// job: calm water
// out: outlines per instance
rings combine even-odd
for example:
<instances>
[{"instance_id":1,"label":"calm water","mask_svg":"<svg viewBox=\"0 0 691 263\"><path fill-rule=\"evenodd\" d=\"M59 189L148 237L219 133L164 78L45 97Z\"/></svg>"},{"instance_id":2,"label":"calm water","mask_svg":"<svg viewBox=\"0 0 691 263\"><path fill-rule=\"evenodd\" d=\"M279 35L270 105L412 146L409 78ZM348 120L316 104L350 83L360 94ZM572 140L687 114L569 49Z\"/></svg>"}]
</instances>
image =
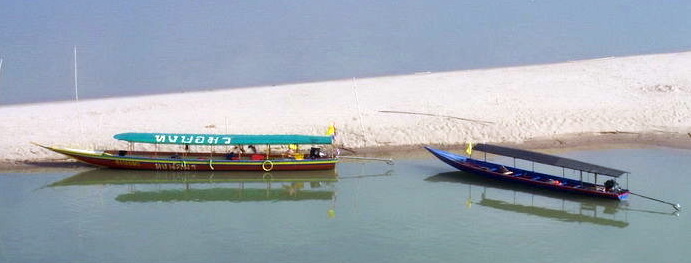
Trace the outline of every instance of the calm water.
<instances>
[{"instance_id":1,"label":"calm water","mask_svg":"<svg viewBox=\"0 0 691 263\"><path fill-rule=\"evenodd\" d=\"M341 163L336 172L250 174L129 172L106 170L28 174L3 173L0 177L0 262L447 262L456 261L479 262L685 262L691 257L691 223L685 210L675 215L671 206L635 197L625 203L551 194L526 188L517 188L460 173L422 152L399 157L395 166L378 163ZM561 152L561 155L632 171L628 184L633 191L690 206L691 198L688 188L691 183L691 151L661 148Z\"/></svg>"},{"instance_id":2,"label":"calm water","mask_svg":"<svg viewBox=\"0 0 691 263\"><path fill-rule=\"evenodd\" d=\"M175 0L126 1L38 0L31 1L3 0L0 6L0 58L4 58L0 79L0 105L44 101L74 99L73 47L78 46L78 79L80 99L226 88L401 74L549 63L592 58L686 51L691 50L691 1L607 1L593 0L571 1L542 1L528 0L506 1L449 0L424 1L410 0L388 1L314 1L294 0L216 1L209 3Z\"/></svg>"}]
</instances>

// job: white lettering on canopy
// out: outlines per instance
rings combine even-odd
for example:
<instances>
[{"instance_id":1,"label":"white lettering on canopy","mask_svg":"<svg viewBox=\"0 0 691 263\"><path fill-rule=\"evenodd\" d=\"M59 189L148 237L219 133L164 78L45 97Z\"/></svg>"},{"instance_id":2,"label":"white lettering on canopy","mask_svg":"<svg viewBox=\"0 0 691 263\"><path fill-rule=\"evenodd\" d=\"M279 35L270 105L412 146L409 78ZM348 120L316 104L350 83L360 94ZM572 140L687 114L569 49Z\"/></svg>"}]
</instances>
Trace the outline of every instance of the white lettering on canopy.
<instances>
[{"instance_id":1,"label":"white lettering on canopy","mask_svg":"<svg viewBox=\"0 0 691 263\"><path fill-rule=\"evenodd\" d=\"M163 135L155 134L154 137L156 143L161 143L184 144L231 144L231 137L227 136L223 136L203 135Z\"/></svg>"}]
</instances>

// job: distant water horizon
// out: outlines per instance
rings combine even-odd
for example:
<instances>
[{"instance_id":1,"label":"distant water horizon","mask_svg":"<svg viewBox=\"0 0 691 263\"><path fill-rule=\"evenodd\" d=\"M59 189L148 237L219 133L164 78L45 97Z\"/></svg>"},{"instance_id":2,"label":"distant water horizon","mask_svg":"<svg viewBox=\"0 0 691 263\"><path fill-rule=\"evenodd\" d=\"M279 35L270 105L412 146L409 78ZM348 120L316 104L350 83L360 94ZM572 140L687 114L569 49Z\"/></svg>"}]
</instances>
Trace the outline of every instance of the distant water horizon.
<instances>
[{"instance_id":1,"label":"distant water horizon","mask_svg":"<svg viewBox=\"0 0 691 263\"><path fill-rule=\"evenodd\" d=\"M79 89L78 97L80 101L115 98L121 98L145 96L151 96L182 93L197 92L220 91L234 89L259 88L273 86L285 86L301 84L338 81L354 79L364 79L394 77L405 76L419 74L444 73L479 70L487 70L503 68L522 67L546 65L556 64L577 61L583 61L621 57L643 56L650 55L659 55L688 52L691 50L674 51L645 54L636 54L616 56L605 56L588 58L572 59L560 61L551 61L542 63L501 65L477 68L469 68L442 70L435 71L430 70L411 72L405 72L377 75L350 76L336 77L329 79L320 79L320 78L295 80L295 81L286 80L286 82L276 83L266 82L268 83L259 82L242 86L211 87L205 88L201 88L189 87L189 89L172 89L168 91L138 91L134 93L120 94L115 94L100 96L84 96L83 93L90 91ZM0 103L0 107L5 106L28 104L34 104L76 101L74 86L72 92L68 97L50 100L36 100L20 101L13 103Z\"/></svg>"},{"instance_id":2,"label":"distant water horizon","mask_svg":"<svg viewBox=\"0 0 691 263\"><path fill-rule=\"evenodd\" d=\"M145 3L89 3L70 0L61 2L43 1L10 1L2 6L4 15L0 16L0 57L3 61L0 71L0 105L75 100L74 47L77 51L77 78L79 99L89 99L200 91L414 74L418 72L442 72L557 63L577 60L691 51L691 20L686 17L691 11L691 3L652 3L641 1L618 3L591 1L572 3L553 3L538 1L481 2L473 1L400 1L389 3L278 1L226 2L212 5L183 1L149 1Z\"/></svg>"}]
</instances>

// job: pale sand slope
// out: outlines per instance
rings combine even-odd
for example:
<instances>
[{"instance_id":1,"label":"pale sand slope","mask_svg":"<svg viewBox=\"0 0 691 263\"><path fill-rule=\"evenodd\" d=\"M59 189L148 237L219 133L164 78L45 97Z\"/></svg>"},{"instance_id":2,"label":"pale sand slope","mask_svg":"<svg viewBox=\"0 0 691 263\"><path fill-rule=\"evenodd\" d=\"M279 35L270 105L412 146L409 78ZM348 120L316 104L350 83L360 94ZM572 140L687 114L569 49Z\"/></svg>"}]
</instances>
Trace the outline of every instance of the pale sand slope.
<instances>
[{"instance_id":1,"label":"pale sand slope","mask_svg":"<svg viewBox=\"0 0 691 263\"><path fill-rule=\"evenodd\" d=\"M61 157L35 146L29 142L87 148L124 148L127 144L111 139L114 134L128 132L293 134L323 134L328 124L335 122L341 143L350 148L431 144L461 144L468 141L481 142L518 142L529 139L567 134L609 131L632 132L665 132L684 134L691 132L691 52L590 60L547 65L436 73L263 87L174 94L0 107L0 162L49 159ZM482 123L453 118L379 112L400 111L450 116L488 122Z\"/></svg>"}]
</instances>

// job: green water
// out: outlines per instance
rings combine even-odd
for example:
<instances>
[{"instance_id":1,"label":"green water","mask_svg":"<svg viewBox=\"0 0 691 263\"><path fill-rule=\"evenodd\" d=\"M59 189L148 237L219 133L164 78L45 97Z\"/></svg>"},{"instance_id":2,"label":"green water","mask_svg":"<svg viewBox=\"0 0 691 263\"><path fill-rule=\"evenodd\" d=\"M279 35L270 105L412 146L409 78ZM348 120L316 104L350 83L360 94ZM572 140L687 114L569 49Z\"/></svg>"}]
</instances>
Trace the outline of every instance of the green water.
<instances>
[{"instance_id":1,"label":"green water","mask_svg":"<svg viewBox=\"0 0 691 263\"><path fill-rule=\"evenodd\" d=\"M633 196L626 202L593 199L498 183L459 172L422 152L397 157L396 164L346 162L339 164L336 172L247 174L209 173L168 173L98 170L75 172L50 172L26 174L0 173L0 262L452 262L686 262L691 256L691 224L686 211L676 212L671 206ZM691 195L688 190L691 183L691 151L661 148L562 152L560 155L631 171L628 186L632 191L688 206Z\"/></svg>"}]
</instances>

